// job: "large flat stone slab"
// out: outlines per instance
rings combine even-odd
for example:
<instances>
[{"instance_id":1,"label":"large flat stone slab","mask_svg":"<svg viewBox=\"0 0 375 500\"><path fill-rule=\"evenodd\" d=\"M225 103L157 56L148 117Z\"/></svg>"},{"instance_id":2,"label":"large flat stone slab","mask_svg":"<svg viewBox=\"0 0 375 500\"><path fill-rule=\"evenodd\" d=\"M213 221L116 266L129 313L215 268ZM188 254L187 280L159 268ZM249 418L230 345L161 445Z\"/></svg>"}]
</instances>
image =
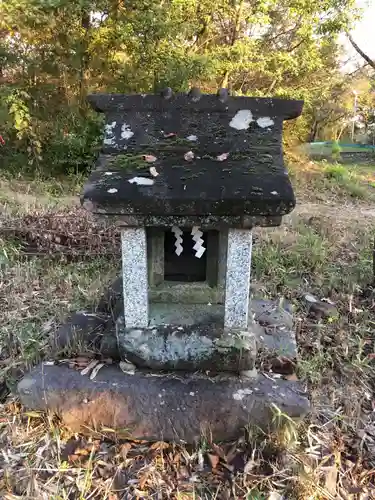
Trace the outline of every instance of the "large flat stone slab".
<instances>
[{"instance_id":1,"label":"large flat stone slab","mask_svg":"<svg viewBox=\"0 0 375 500\"><path fill-rule=\"evenodd\" d=\"M172 375L154 376L144 373L126 374L114 366L103 367L93 380L66 366L39 364L18 384L18 391L23 405L34 410L50 410L57 413L68 427L77 432L86 432L90 430L100 430L104 427L115 429L128 430L129 438L137 439L160 440L194 443L203 436L213 440L237 439L248 425L255 425L267 430L272 424L274 405L294 419L302 417L309 412L309 402L299 383L259 376L252 380L241 381L238 377L209 378L204 376L180 376Z\"/></svg>"}]
</instances>

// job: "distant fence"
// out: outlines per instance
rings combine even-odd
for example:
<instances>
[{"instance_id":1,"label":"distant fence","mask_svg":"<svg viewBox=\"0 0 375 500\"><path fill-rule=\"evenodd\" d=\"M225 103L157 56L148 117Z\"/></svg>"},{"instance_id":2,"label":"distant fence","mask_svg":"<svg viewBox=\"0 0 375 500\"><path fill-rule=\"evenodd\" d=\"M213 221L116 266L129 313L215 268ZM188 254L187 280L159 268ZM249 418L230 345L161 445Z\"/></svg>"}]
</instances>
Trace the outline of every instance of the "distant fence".
<instances>
[{"instance_id":1,"label":"distant fence","mask_svg":"<svg viewBox=\"0 0 375 500\"><path fill-rule=\"evenodd\" d=\"M364 164L368 164L375 163L375 145L355 144L338 143L341 150L339 157L334 159L339 162L345 164L359 163ZM333 141L327 141L325 142L321 142L307 143L302 146L303 151L312 159L316 160L320 160L324 159L329 160L333 160L332 151Z\"/></svg>"}]
</instances>

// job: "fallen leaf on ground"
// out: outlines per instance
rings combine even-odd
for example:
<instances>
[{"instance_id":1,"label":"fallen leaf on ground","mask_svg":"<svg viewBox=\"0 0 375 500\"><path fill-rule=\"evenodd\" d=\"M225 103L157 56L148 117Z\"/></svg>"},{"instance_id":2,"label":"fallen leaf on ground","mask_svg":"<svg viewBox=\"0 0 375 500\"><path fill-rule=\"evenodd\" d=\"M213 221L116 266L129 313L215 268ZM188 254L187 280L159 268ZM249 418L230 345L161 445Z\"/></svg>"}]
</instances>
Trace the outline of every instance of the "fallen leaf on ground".
<instances>
[{"instance_id":1,"label":"fallen leaf on ground","mask_svg":"<svg viewBox=\"0 0 375 500\"><path fill-rule=\"evenodd\" d=\"M338 471L336 467L337 466L327 467L327 473L325 481L325 488L331 495L335 496L336 492L337 483Z\"/></svg>"},{"instance_id":2,"label":"fallen leaf on ground","mask_svg":"<svg viewBox=\"0 0 375 500\"><path fill-rule=\"evenodd\" d=\"M163 441L158 441L154 443L150 446L151 451L152 450L161 450L169 448L169 444Z\"/></svg>"},{"instance_id":3,"label":"fallen leaf on ground","mask_svg":"<svg viewBox=\"0 0 375 500\"><path fill-rule=\"evenodd\" d=\"M104 365L104 363L100 363L96 365L92 371L91 375L90 376L90 380L93 380L96 376L99 371Z\"/></svg>"},{"instance_id":4,"label":"fallen leaf on ground","mask_svg":"<svg viewBox=\"0 0 375 500\"><path fill-rule=\"evenodd\" d=\"M122 444L120 450L121 455L123 459L126 459L128 453L132 447L132 444L127 442L127 443Z\"/></svg>"},{"instance_id":5,"label":"fallen leaf on ground","mask_svg":"<svg viewBox=\"0 0 375 500\"><path fill-rule=\"evenodd\" d=\"M40 418L42 416L42 412L30 411L26 412L25 411L24 415L30 418Z\"/></svg>"},{"instance_id":6,"label":"fallen leaf on ground","mask_svg":"<svg viewBox=\"0 0 375 500\"><path fill-rule=\"evenodd\" d=\"M216 469L219 463L220 459L217 455L215 455L208 453L207 456L211 465L212 469Z\"/></svg>"},{"instance_id":7,"label":"fallen leaf on ground","mask_svg":"<svg viewBox=\"0 0 375 500\"><path fill-rule=\"evenodd\" d=\"M119 364L119 366L123 373L128 374L134 375L135 371L135 366L131 363L123 361L122 360Z\"/></svg>"},{"instance_id":8,"label":"fallen leaf on ground","mask_svg":"<svg viewBox=\"0 0 375 500\"><path fill-rule=\"evenodd\" d=\"M214 443L212 443L212 447L218 456L224 460L226 460L226 455L224 450L218 445Z\"/></svg>"},{"instance_id":9,"label":"fallen leaf on ground","mask_svg":"<svg viewBox=\"0 0 375 500\"><path fill-rule=\"evenodd\" d=\"M284 378L289 381L298 381L298 378L296 374L295 373L291 373L293 374L286 375Z\"/></svg>"},{"instance_id":10,"label":"fallen leaf on ground","mask_svg":"<svg viewBox=\"0 0 375 500\"><path fill-rule=\"evenodd\" d=\"M99 362L98 360L93 360L80 372L82 376L83 375L86 375L91 372Z\"/></svg>"}]
</instances>

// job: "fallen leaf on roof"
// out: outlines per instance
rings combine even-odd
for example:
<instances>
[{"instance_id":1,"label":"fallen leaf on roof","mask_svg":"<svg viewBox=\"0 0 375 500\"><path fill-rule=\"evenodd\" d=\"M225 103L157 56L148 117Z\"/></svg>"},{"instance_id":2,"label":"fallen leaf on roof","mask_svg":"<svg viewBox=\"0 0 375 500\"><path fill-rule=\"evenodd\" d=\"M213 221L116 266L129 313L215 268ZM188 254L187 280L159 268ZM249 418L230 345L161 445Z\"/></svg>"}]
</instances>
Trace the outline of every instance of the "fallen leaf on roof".
<instances>
[{"instance_id":1,"label":"fallen leaf on roof","mask_svg":"<svg viewBox=\"0 0 375 500\"><path fill-rule=\"evenodd\" d=\"M157 159L158 158L152 155L143 155L144 162L145 161L149 163L154 163Z\"/></svg>"}]
</instances>

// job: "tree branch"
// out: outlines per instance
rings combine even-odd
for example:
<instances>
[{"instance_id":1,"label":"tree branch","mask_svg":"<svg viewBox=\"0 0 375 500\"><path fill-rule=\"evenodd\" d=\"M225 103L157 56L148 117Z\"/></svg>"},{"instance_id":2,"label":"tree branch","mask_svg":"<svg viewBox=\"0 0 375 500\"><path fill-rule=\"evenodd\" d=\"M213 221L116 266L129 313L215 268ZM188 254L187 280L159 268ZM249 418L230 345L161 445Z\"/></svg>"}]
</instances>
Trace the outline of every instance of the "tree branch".
<instances>
[{"instance_id":1,"label":"tree branch","mask_svg":"<svg viewBox=\"0 0 375 500\"><path fill-rule=\"evenodd\" d=\"M375 69L375 61L374 61L365 53L360 48L353 39L349 32L347 33L348 38L350 42L359 55L374 69Z\"/></svg>"}]
</instances>

